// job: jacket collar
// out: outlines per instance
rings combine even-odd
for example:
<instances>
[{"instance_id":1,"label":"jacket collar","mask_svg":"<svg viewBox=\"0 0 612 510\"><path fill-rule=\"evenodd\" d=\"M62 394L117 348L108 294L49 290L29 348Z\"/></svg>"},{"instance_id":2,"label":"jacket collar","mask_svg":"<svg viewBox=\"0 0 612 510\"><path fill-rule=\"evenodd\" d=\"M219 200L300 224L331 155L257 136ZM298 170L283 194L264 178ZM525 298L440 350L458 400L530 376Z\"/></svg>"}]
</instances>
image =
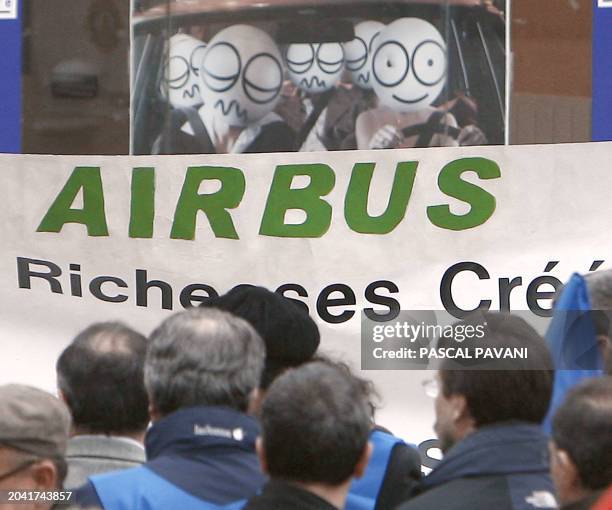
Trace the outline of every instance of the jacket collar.
<instances>
[{"instance_id":1,"label":"jacket collar","mask_svg":"<svg viewBox=\"0 0 612 510\"><path fill-rule=\"evenodd\" d=\"M270 480L263 488L260 494L250 499L245 509L248 510L268 510L274 508L289 508L293 510L338 510L335 506L313 493L290 483L279 480Z\"/></svg>"},{"instance_id":2,"label":"jacket collar","mask_svg":"<svg viewBox=\"0 0 612 510\"><path fill-rule=\"evenodd\" d=\"M423 487L432 487L461 477L488 475L506 475L518 473L543 472L547 473L549 469L547 438L541 430L539 425L516 421L497 424L482 427L465 438L450 449L439 464L423 481Z\"/></svg>"},{"instance_id":3,"label":"jacket collar","mask_svg":"<svg viewBox=\"0 0 612 510\"><path fill-rule=\"evenodd\" d=\"M148 430L145 440L145 446L147 457L150 461L162 455L180 454L188 456L196 455L204 450L224 448L241 449L253 452L255 448L255 441L259 433L259 427L255 419L229 407L203 406L181 409L159 420Z\"/></svg>"},{"instance_id":4,"label":"jacket collar","mask_svg":"<svg viewBox=\"0 0 612 510\"><path fill-rule=\"evenodd\" d=\"M142 463L145 461L145 453L143 445L132 439L120 436L94 435L78 435L69 439L67 445L66 458L85 457L89 457L104 458L112 460L123 460Z\"/></svg>"}]
</instances>

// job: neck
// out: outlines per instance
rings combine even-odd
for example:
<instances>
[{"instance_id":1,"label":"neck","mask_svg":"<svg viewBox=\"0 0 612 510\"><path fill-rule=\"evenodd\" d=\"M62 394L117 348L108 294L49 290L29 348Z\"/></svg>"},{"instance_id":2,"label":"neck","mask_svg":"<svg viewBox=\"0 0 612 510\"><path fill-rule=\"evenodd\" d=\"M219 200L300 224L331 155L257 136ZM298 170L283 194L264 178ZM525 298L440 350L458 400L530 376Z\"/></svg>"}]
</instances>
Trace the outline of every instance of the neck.
<instances>
[{"instance_id":1,"label":"neck","mask_svg":"<svg viewBox=\"0 0 612 510\"><path fill-rule=\"evenodd\" d=\"M104 433L93 431L90 428L74 425L71 432L71 437L86 435L102 435L112 437L123 437L132 439L142 444L144 443L145 431L128 432L118 433Z\"/></svg>"},{"instance_id":2,"label":"neck","mask_svg":"<svg viewBox=\"0 0 612 510\"><path fill-rule=\"evenodd\" d=\"M344 508L351 480L351 477L347 481L340 485L335 485L335 486L319 483L311 483L289 482L292 484L302 489L312 493L331 504L333 506L339 509Z\"/></svg>"}]
</instances>

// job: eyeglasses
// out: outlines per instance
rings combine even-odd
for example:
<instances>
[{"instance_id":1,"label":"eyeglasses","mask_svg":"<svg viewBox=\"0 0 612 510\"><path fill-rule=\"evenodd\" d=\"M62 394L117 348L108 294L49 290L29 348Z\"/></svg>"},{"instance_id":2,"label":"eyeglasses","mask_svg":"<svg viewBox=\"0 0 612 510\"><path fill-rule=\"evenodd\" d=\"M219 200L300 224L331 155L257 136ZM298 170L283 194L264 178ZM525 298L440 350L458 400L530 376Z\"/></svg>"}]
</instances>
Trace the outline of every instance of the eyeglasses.
<instances>
[{"instance_id":1,"label":"eyeglasses","mask_svg":"<svg viewBox=\"0 0 612 510\"><path fill-rule=\"evenodd\" d=\"M0 481L4 480L26 469L34 464L41 459L30 459L30 460L23 462L13 469L7 472L0 475Z\"/></svg>"},{"instance_id":2,"label":"eyeglasses","mask_svg":"<svg viewBox=\"0 0 612 510\"><path fill-rule=\"evenodd\" d=\"M425 393L428 397L435 398L439 395L439 385L438 380L434 378L423 380L422 385Z\"/></svg>"}]
</instances>

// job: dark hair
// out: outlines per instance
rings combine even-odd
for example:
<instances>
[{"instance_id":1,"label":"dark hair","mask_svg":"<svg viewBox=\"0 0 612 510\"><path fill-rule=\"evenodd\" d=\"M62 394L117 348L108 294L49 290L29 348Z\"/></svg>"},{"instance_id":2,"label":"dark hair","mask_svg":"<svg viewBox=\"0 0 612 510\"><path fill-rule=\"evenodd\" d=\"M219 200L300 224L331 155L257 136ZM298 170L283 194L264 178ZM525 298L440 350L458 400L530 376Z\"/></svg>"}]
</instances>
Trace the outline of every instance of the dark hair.
<instances>
[{"instance_id":1,"label":"dark hair","mask_svg":"<svg viewBox=\"0 0 612 510\"><path fill-rule=\"evenodd\" d=\"M122 323L108 322L92 325L77 335L71 344L61 354L56 365L58 385L72 414L74 425L81 427L93 433L118 434L144 431L149 421L148 400L144 384L143 368L147 344L146 338Z\"/></svg>"},{"instance_id":2,"label":"dark hair","mask_svg":"<svg viewBox=\"0 0 612 510\"><path fill-rule=\"evenodd\" d=\"M474 363L471 370L450 368L454 363L446 360L442 363L440 373L443 394L447 397L454 394L465 395L469 412L478 426L513 420L540 423L547 413L552 393L553 381L553 363L545 341L535 330L520 317L504 313L480 313L456 324L476 326L484 325L484 335L480 338L473 338L454 345L465 347L472 350L476 347L491 347L528 348L528 359L511 359L511 364L507 363L503 370L481 370ZM444 345L453 344L454 338L444 340Z\"/></svg>"},{"instance_id":3,"label":"dark hair","mask_svg":"<svg viewBox=\"0 0 612 510\"><path fill-rule=\"evenodd\" d=\"M593 490L603 489L612 483L612 377L604 376L584 381L569 391L563 403L557 411L553 419L552 430L552 437L558 448L566 451L575 465L583 487Z\"/></svg>"},{"instance_id":4,"label":"dark hair","mask_svg":"<svg viewBox=\"0 0 612 510\"><path fill-rule=\"evenodd\" d=\"M229 313L213 308L192 308L173 315L164 321L151 335L145 366L145 383L154 406L159 413L166 415L182 408L197 406L227 406L242 411L246 411L251 393L257 386L263 365L265 351L263 342L254 329L244 320Z\"/></svg>"},{"instance_id":5,"label":"dark hair","mask_svg":"<svg viewBox=\"0 0 612 510\"><path fill-rule=\"evenodd\" d=\"M371 427L371 422L368 407L361 384L345 370L325 362L310 362L300 367L288 370L271 385L264 401L261 414L262 438L268 470L272 478L305 483L322 483L330 485L338 485L350 478L366 447Z\"/></svg>"},{"instance_id":6,"label":"dark hair","mask_svg":"<svg viewBox=\"0 0 612 510\"><path fill-rule=\"evenodd\" d=\"M343 371L354 379L356 383L360 386L363 398L365 399L369 410L372 423L374 423L376 411L379 409L380 405L381 397L375 385L370 379L362 378L356 375L355 374L348 363L338 360L327 354L318 352L314 355L311 362L319 362L328 364L334 366Z\"/></svg>"}]
</instances>

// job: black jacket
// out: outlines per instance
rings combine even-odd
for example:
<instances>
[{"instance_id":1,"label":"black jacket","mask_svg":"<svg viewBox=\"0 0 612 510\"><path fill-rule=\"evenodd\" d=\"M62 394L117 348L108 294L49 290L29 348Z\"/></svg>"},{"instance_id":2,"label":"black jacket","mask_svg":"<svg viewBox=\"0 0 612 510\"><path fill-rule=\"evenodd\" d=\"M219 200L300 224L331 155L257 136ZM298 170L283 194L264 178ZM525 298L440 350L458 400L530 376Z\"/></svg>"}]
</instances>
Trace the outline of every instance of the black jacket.
<instances>
[{"instance_id":1,"label":"black jacket","mask_svg":"<svg viewBox=\"0 0 612 510\"><path fill-rule=\"evenodd\" d=\"M247 503L243 510L337 510L337 508L313 493L284 482L274 480L267 483L260 494L252 497Z\"/></svg>"},{"instance_id":2,"label":"black jacket","mask_svg":"<svg viewBox=\"0 0 612 510\"><path fill-rule=\"evenodd\" d=\"M172 109L168 124L154 144L153 154L214 154L216 150L204 124L195 108ZM295 133L284 121L278 120L263 125L258 135L243 152L248 153L289 152L294 149ZM187 121L196 135L190 135L180 129Z\"/></svg>"},{"instance_id":3,"label":"black jacket","mask_svg":"<svg viewBox=\"0 0 612 510\"><path fill-rule=\"evenodd\" d=\"M421 465L419 453L415 448L406 444L400 443L393 448L374 510L385 510L394 508L402 502L408 499L418 485L418 483L421 478Z\"/></svg>"},{"instance_id":4,"label":"black jacket","mask_svg":"<svg viewBox=\"0 0 612 510\"><path fill-rule=\"evenodd\" d=\"M557 508L553 486L549 473L547 439L538 425L515 422L482 427L451 448L437 467L425 478L416 491L419 495L400 506L398 510L469 510L478 509L509 510L527 510Z\"/></svg>"}]
</instances>

